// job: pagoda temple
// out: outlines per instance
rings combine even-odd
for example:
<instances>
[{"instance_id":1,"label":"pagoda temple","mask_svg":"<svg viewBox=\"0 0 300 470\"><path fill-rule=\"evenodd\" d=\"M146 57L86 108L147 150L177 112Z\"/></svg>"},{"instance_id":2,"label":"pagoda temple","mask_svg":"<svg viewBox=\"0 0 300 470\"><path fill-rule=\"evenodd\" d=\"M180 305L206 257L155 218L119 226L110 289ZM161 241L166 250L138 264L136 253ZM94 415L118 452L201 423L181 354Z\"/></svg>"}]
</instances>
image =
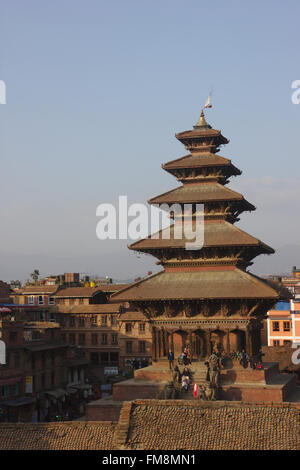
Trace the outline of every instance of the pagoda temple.
<instances>
[{"instance_id":1,"label":"pagoda temple","mask_svg":"<svg viewBox=\"0 0 300 470\"><path fill-rule=\"evenodd\" d=\"M185 249L190 240L184 237L178 238L174 234L176 224L183 223L183 216L178 218L174 214L175 222L170 229L163 229L155 237L151 236L130 245L129 249L155 256L163 270L124 289L113 295L111 300L120 302L129 301L132 308L140 310L148 317L152 325L153 343L153 361L167 356L169 348L178 356L185 346L189 347L194 360L204 358L216 349L223 350L227 353L245 348L249 354L256 354L260 348L260 332L266 312L271 308L279 297L277 289L248 271L254 258L261 254L271 254L275 251L263 242L238 228L234 225L244 211L255 211L255 207L240 194L226 187L230 178L241 174L240 170L232 164L231 160L218 155L221 146L229 142L219 130L215 130L207 123L202 109L199 121L191 130L176 134L176 138L184 145L189 153L182 157L162 165L163 169L177 178L181 185L176 188L151 199L147 202L160 206L179 204L183 212L186 204L193 209L190 215L190 224L195 224L198 204L204 204L204 246L199 249ZM164 236L166 230L170 230L170 237Z\"/></svg>"}]
</instances>

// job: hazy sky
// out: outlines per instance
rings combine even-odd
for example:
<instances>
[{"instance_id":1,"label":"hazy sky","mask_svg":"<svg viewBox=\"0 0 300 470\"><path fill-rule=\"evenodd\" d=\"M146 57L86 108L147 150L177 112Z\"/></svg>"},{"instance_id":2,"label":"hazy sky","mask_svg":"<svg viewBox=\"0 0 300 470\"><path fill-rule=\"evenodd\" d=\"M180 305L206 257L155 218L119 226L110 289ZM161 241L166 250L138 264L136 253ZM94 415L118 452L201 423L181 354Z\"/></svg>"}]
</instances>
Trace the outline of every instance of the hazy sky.
<instances>
[{"instance_id":1,"label":"hazy sky","mask_svg":"<svg viewBox=\"0 0 300 470\"><path fill-rule=\"evenodd\" d=\"M187 154L184 148L174 137L174 133L193 128L209 92L213 88L213 108L206 113L207 120L231 141L219 154L231 159L244 173L230 184L258 207L256 212L243 214L239 225L272 246L299 245L300 164L299 141L300 106L291 103L292 81L300 79L299 60L300 29L299 24L300 4L298 0L231 1L103 0L0 0L0 78L7 84L7 105L0 105L1 212L0 279L24 278L36 267L43 275L71 270L109 275L121 279L131 278L155 266L152 259L136 256L128 251L125 242L101 242L96 237L96 206L103 202L115 202L119 195L128 195L129 202L143 202L151 197L176 187L177 181L161 169L160 164ZM300 249L295 248L295 264L300 263Z\"/></svg>"}]
</instances>

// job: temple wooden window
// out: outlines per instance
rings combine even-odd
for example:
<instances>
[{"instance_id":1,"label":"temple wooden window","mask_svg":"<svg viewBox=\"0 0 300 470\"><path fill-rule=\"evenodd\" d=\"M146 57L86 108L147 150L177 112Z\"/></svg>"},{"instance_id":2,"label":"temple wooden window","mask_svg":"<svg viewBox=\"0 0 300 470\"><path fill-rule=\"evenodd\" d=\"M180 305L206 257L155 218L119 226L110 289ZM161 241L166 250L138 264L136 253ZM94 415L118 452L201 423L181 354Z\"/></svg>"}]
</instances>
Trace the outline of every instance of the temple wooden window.
<instances>
[{"instance_id":1,"label":"temple wooden window","mask_svg":"<svg viewBox=\"0 0 300 470\"><path fill-rule=\"evenodd\" d=\"M277 321L273 321L272 324L272 330L275 331L279 331L279 322Z\"/></svg>"},{"instance_id":2,"label":"temple wooden window","mask_svg":"<svg viewBox=\"0 0 300 470\"><path fill-rule=\"evenodd\" d=\"M117 334L112 334L111 337L111 344L112 344L116 345L118 342Z\"/></svg>"},{"instance_id":3,"label":"temple wooden window","mask_svg":"<svg viewBox=\"0 0 300 470\"><path fill-rule=\"evenodd\" d=\"M83 318L79 318L79 326L80 328L84 328L85 326L85 319Z\"/></svg>"},{"instance_id":4,"label":"temple wooden window","mask_svg":"<svg viewBox=\"0 0 300 470\"><path fill-rule=\"evenodd\" d=\"M145 353L146 351L146 342L144 341L139 341L139 352L141 353Z\"/></svg>"},{"instance_id":5,"label":"temple wooden window","mask_svg":"<svg viewBox=\"0 0 300 470\"><path fill-rule=\"evenodd\" d=\"M103 315L101 318L101 326L107 326L107 315Z\"/></svg>"},{"instance_id":6,"label":"temple wooden window","mask_svg":"<svg viewBox=\"0 0 300 470\"><path fill-rule=\"evenodd\" d=\"M125 329L126 333L131 333L132 331L132 324L130 323L126 323L125 325Z\"/></svg>"},{"instance_id":7,"label":"temple wooden window","mask_svg":"<svg viewBox=\"0 0 300 470\"><path fill-rule=\"evenodd\" d=\"M111 325L113 326L117 324L117 319L116 315L111 315Z\"/></svg>"},{"instance_id":8,"label":"temple wooden window","mask_svg":"<svg viewBox=\"0 0 300 470\"><path fill-rule=\"evenodd\" d=\"M92 326L96 326L97 324L97 315L96 317L95 315L91 317L91 324Z\"/></svg>"},{"instance_id":9,"label":"temple wooden window","mask_svg":"<svg viewBox=\"0 0 300 470\"><path fill-rule=\"evenodd\" d=\"M145 323L140 323L139 326L139 332L140 334L145 332Z\"/></svg>"},{"instance_id":10,"label":"temple wooden window","mask_svg":"<svg viewBox=\"0 0 300 470\"><path fill-rule=\"evenodd\" d=\"M126 341L126 353L132 353L132 341Z\"/></svg>"}]
</instances>

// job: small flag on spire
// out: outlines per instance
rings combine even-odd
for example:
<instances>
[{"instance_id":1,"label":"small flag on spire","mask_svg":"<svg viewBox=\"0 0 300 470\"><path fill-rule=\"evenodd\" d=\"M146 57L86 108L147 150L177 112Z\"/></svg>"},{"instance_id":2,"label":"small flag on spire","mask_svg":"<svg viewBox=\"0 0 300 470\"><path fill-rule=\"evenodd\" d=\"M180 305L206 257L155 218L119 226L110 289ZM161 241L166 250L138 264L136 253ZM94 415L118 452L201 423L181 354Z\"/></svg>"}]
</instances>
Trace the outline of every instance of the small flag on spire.
<instances>
[{"instance_id":1,"label":"small flag on spire","mask_svg":"<svg viewBox=\"0 0 300 470\"><path fill-rule=\"evenodd\" d=\"M212 108L211 99L211 94L210 92L204 107L207 108Z\"/></svg>"}]
</instances>

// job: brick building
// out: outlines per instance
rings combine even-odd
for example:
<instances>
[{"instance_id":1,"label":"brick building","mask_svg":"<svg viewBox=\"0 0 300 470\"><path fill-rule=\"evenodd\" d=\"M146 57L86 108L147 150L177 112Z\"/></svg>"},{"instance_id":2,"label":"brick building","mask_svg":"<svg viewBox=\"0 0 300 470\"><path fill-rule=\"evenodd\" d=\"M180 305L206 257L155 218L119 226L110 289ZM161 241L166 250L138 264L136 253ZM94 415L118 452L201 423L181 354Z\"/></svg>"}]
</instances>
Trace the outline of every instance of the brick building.
<instances>
[{"instance_id":1,"label":"brick building","mask_svg":"<svg viewBox=\"0 0 300 470\"><path fill-rule=\"evenodd\" d=\"M135 363L136 367L147 365L151 362L152 352L151 334L148 320L141 312L129 311L127 302L117 303L110 303L110 295L128 286L123 284L108 284L95 287L73 287L59 290L55 295L56 315L60 323L62 337L68 344L80 347L90 363L90 368L93 374L99 378L103 377L104 367L116 366L123 370L129 363Z\"/></svg>"}]
</instances>

